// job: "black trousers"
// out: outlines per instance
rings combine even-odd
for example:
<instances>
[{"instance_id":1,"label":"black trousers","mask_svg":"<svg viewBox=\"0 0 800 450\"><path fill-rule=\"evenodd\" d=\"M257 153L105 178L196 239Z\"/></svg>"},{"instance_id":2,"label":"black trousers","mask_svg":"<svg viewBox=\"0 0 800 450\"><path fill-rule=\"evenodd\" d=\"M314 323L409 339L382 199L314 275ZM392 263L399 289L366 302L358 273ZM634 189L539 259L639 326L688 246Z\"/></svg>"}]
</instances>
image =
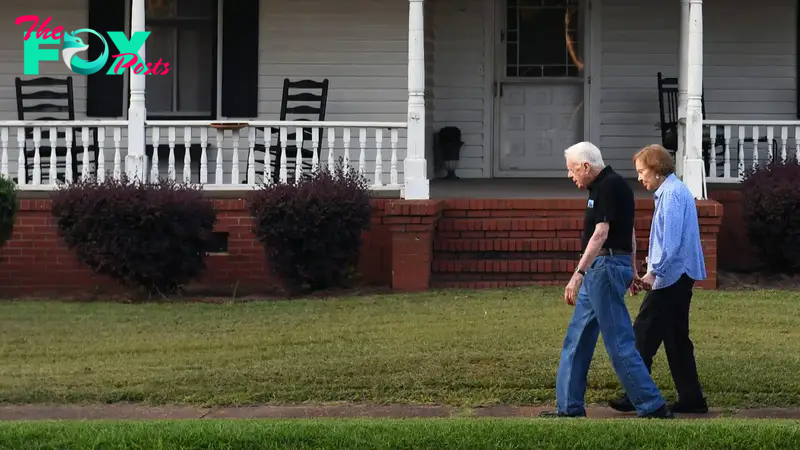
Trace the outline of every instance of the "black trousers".
<instances>
[{"instance_id":1,"label":"black trousers","mask_svg":"<svg viewBox=\"0 0 800 450\"><path fill-rule=\"evenodd\" d=\"M703 400L703 394L698 378L693 344L689 336L689 313L694 280L684 274L674 285L647 292L634 323L636 347L650 372L654 357L663 341L670 370L680 401L692 403Z\"/></svg>"}]
</instances>

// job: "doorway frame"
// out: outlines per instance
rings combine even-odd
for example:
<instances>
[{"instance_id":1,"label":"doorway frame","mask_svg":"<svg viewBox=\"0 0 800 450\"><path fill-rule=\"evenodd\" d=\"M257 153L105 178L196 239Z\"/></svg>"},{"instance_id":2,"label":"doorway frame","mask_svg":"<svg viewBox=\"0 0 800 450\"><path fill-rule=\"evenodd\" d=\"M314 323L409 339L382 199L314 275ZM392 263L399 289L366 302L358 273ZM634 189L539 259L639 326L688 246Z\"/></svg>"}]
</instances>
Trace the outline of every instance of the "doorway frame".
<instances>
[{"instance_id":1,"label":"doorway frame","mask_svg":"<svg viewBox=\"0 0 800 450\"><path fill-rule=\"evenodd\" d=\"M484 144L489 148L485 153L484 168L491 178L548 178L548 176L513 175L507 172L503 173L499 170L500 154L500 115L501 109L499 92L501 80L505 80L500 71L505 70L505 49L500 37L505 24L507 0L485 0L485 66L491 75L487 77L485 104L491 108L490 114L486 114L484 128L485 135ZM586 42L584 61L583 91L584 95L583 117L584 123L584 139L592 142L599 146L600 130L600 93L602 41L601 29L602 0L585 0L581 9L585 17L584 21ZM536 83L537 80L527 79L518 83ZM559 79L549 78L538 82L553 82ZM565 83L574 83L564 80Z\"/></svg>"}]
</instances>

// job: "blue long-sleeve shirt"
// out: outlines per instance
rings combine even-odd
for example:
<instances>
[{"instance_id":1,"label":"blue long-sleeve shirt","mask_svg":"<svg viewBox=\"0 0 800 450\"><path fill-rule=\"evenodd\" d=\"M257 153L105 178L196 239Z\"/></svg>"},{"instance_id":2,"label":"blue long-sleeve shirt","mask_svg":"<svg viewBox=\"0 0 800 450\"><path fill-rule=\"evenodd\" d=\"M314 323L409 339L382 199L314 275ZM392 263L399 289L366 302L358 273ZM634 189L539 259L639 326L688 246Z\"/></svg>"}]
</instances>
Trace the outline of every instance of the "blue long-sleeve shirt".
<instances>
[{"instance_id":1,"label":"blue long-sleeve shirt","mask_svg":"<svg viewBox=\"0 0 800 450\"><path fill-rule=\"evenodd\" d=\"M657 289L665 288L677 282L684 273L694 280L702 280L706 278L706 273L695 200L686 185L672 173L654 193L655 207L650 233L648 263L648 272L655 274L655 281L652 288Z\"/></svg>"}]
</instances>

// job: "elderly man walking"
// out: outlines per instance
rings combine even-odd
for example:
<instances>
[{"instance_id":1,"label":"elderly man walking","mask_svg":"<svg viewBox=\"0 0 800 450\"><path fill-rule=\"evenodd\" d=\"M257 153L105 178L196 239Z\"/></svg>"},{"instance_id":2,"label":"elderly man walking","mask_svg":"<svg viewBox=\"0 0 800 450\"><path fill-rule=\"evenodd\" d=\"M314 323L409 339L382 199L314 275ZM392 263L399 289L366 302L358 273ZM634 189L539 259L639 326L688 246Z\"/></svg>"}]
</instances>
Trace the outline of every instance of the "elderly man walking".
<instances>
[{"instance_id":1,"label":"elderly man walking","mask_svg":"<svg viewBox=\"0 0 800 450\"><path fill-rule=\"evenodd\" d=\"M581 142L567 149L565 155L569 178L581 189L588 189L589 193L585 214L581 257L574 274L565 289L564 301L575 308L564 339L556 383L557 411L547 411L540 415L548 417L584 417L586 413L584 401L588 372L599 334L603 334L604 343L614 369L639 416L649 418L672 418L673 415L651 377L635 345L635 338L630 316L625 303L625 295L635 276L635 238L634 223L635 203L632 189L624 179L604 164L600 149L588 142Z\"/></svg>"}]
</instances>

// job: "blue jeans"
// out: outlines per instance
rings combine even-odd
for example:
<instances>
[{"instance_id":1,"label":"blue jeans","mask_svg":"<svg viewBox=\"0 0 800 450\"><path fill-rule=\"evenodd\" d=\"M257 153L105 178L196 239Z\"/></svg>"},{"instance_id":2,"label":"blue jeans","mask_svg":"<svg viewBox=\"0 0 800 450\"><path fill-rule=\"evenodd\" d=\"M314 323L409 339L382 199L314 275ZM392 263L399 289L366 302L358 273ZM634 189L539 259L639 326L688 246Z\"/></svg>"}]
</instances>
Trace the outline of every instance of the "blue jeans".
<instances>
[{"instance_id":1,"label":"blue jeans","mask_svg":"<svg viewBox=\"0 0 800 450\"><path fill-rule=\"evenodd\" d=\"M633 278L630 256L599 256L586 273L564 341L556 382L556 398L559 412L573 415L586 413L584 400L588 372L599 335L602 331L605 346L613 367L624 389L640 416L653 412L665 404L664 400L649 373L635 345L635 337L631 319L625 304L625 294Z\"/></svg>"}]
</instances>

